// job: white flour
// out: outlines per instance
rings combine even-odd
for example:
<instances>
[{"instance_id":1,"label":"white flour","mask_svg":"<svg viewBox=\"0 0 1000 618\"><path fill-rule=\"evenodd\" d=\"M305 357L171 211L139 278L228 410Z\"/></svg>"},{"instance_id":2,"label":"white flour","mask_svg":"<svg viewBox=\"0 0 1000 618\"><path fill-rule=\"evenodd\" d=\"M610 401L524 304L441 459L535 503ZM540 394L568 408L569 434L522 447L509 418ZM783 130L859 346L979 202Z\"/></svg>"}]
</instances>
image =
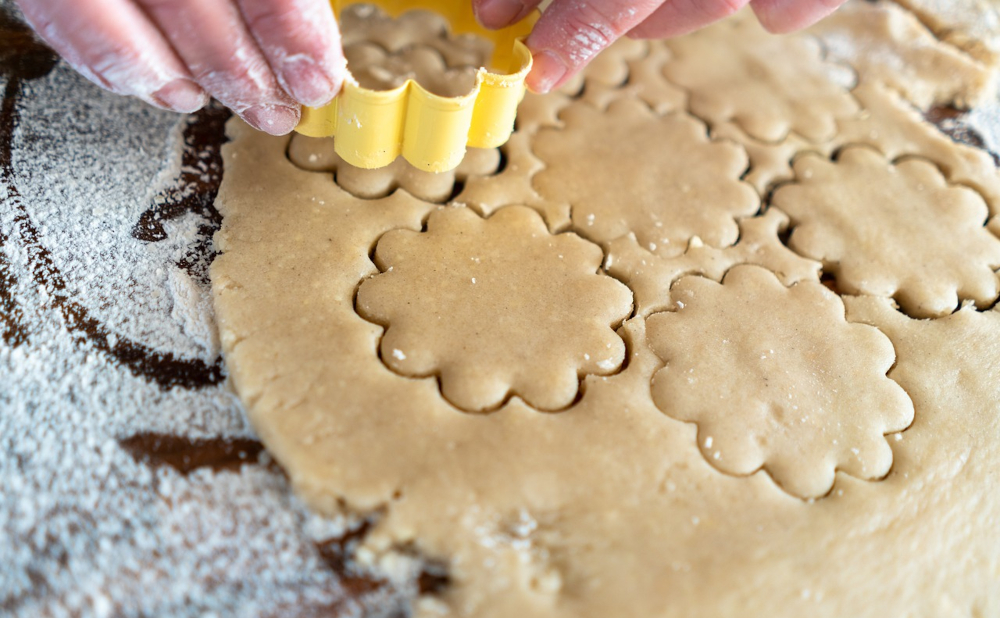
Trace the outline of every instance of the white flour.
<instances>
[{"instance_id":1,"label":"white flour","mask_svg":"<svg viewBox=\"0 0 1000 618\"><path fill-rule=\"evenodd\" d=\"M139 433L152 432L192 437L252 437L237 400L224 386L167 389L136 375L67 327L56 305L57 290L32 278L32 256L15 219L20 202L66 283L67 295L111 330L110 345L127 339L184 359L199 359L212 366L218 354L207 287L175 265L197 238L202 216L190 214L164 224L169 238L152 244L134 239L130 232L155 195L178 173L182 123L179 117L103 92L61 64L49 77L26 84L19 105L20 122L14 136L14 183L22 198L12 198L0 184L0 233L7 238L0 249L17 284L12 289L28 341L16 346L0 337L0 557L0 613L17 615L170 616L263 616L319 613L344 598L336 574L321 562L313 542L342 533L342 526L312 518L292 496L284 476L263 464L245 465L240 474L199 469L185 477L170 467L137 463L117 441ZM360 606L350 601L342 609L346 615L358 613Z\"/></svg>"}]
</instances>

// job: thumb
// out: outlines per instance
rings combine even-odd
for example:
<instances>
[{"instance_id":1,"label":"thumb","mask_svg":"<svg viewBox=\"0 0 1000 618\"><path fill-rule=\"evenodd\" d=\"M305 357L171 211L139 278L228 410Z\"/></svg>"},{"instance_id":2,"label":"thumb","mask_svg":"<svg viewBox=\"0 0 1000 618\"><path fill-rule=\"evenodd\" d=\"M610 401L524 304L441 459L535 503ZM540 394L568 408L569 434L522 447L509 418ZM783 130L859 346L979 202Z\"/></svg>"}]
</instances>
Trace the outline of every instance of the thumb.
<instances>
[{"instance_id":1,"label":"thumb","mask_svg":"<svg viewBox=\"0 0 1000 618\"><path fill-rule=\"evenodd\" d=\"M591 59L648 17L661 2L650 0L635 2L624 0L555 0L544 12L526 41L534 56L534 66L526 81L529 88L536 93L544 93L558 87L589 63Z\"/></svg>"}]
</instances>

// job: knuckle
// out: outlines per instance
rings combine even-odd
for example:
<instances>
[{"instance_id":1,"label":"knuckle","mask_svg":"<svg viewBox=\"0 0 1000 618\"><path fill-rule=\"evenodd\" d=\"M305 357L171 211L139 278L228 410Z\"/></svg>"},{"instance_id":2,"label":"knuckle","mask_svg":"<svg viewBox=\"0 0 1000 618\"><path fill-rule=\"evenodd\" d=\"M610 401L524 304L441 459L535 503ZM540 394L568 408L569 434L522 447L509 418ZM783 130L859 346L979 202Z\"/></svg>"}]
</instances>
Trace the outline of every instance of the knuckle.
<instances>
[{"instance_id":1,"label":"knuckle","mask_svg":"<svg viewBox=\"0 0 1000 618\"><path fill-rule=\"evenodd\" d=\"M195 79L203 88L229 107L238 109L261 103L269 103L281 101L277 85L268 65L261 59L237 63L230 63L225 66L210 66L202 67L194 73Z\"/></svg>"},{"instance_id":2,"label":"knuckle","mask_svg":"<svg viewBox=\"0 0 1000 618\"><path fill-rule=\"evenodd\" d=\"M587 62L595 55L607 47L620 35L616 26L608 16L589 3L564 16L561 30L563 35L563 50L570 61L576 65L581 65Z\"/></svg>"},{"instance_id":3,"label":"knuckle","mask_svg":"<svg viewBox=\"0 0 1000 618\"><path fill-rule=\"evenodd\" d=\"M100 81L101 85L118 94L144 94L141 90L142 81L137 78L143 67L144 60L139 52L125 45L117 44L105 49L98 55L92 58L88 68Z\"/></svg>"},{"instance_id":4,"label":"knuckle","mask_svg":"<svg viewBox=\"0 0 1000 618\"><path fill-rule=\"evenodd\" d=\"M246 21L251 30L257 32L283 32L294 29L295 18L297 14L287 8L278 7L275 2L263 3L246 12Z\"/></svg>"},{"instance_id":5,"label":"knuckle","mask_svg":"<svg viewBox=\"0 0 1000 618\"><path fill-rule=\"evenodd\" d=\"M244 17L248 28L257 40L263 51L273 60L303 52L313 54L324 60L336 55L333 49L339 49L336 23L330 11L324 11L326 3L280 2L243 2Z\"/></svg>"}]
</instances>

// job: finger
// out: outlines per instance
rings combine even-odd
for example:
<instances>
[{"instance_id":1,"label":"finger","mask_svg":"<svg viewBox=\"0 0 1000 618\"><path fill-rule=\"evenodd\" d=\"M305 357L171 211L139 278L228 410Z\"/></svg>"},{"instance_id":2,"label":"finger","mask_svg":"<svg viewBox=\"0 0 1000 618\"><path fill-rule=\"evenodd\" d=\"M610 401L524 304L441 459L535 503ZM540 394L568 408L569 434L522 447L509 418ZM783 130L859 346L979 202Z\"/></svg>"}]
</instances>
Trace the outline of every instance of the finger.
<instances>
[{"instance_id":1,"label":"finger","mask_svg":"<svg viewBox=\"0 0 1000 618\"><path fill-rule=\"evenodd\" d=\"M643 22L628 34L636 38L663 38L677 36L692 32L731 15L747 4L749 0L668 0Z\"/></svg>"},{"instance_id":2,"label":"finger","mask_svg":"<svg viewBox=\"0 0 1000 618\"><path fill-rule=\"evenodd\" d=\"M235 3L230 0L138 0L185 63L199 85L255 128L274 135L287 134L298 124L300 106L281 89L271 69L250 33Z\"/></svg>"},{"instance_id":3,"label":"finger","mask_svg":"<svg viewBox=\"0 0 1000 618\"><path fill-rule=\"evenodd\" d=\"M82 74L96 84L118 94L134 96L161 108L181 112L194 112L208 102L208 95L191 79L191 75L156 28L138 8L125 0L95 0L88 2L73 0L21 0L20 4L25 16L42 38Z\"/></svg>"},{"instance_id":4,"label":"finger","mask_svg":"<svg viewBox=\"0 0 1000 618\"><path fill-rule=\"evenodd\" d=\"M785 33L808 27L834 11L847 0L752 0L751 5L758 19L765 29L773 33Z\"/></svg>"},{"instance_id":5,"label":"finger","mask_svg":"<svg viewBox=\"0 0 1000 618\"><path fill-rule=\"evenodd\" d=\"M533 54L534 66L526 81L529 88L538 93L544 93L558 87L586 65L597 54L649 16L660 3L654 0L631 2L627 0L555 0L544 12L526 41Z\"/></svg>"},{"instance_id":6,"label":"finger","mask_svg":"<svg viewBox=\"0 0 1000 618\"><path fill-rule=\"evenodd\" d=\"M339 91L346 74L346 64L342 50L338 26L330 4L327 0L238 0L246 23L282 87L300 103L312 107L320 107L330 102Z\"/></svg>"},{"instance_id":7,"label":"finger","mask_svg":"<svg viewBox=\"0 0 1000 618\"><path fill-rule=\"evenodd\" d=\"M477 17L481 24L488 28L497 29L509 26L518 22L525 17L540 4L542 0L473 0L473 8Z\"/></svg>"}]
</instances>

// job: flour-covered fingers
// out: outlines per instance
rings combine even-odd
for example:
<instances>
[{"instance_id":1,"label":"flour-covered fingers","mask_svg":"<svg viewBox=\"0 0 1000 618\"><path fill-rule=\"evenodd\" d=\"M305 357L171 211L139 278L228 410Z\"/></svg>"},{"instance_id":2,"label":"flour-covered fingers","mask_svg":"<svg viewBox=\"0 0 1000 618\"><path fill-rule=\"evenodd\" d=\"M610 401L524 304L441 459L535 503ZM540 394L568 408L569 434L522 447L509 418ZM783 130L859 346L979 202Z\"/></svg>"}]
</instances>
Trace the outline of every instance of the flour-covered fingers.
<instances>
[{"instance_id":1,"label":"flour-covered fingers","mask_svg":"<svg viewBox=\"0 0 1000 618\"><path fill-rule=\"evenodd\" d=\"M282 90L271 68L250 32L234 0L138 0L172 45L199 85L257 129L276 135L289 133L298 123L300 112L300 105Z\"/></svg>"},{"instance_id":2,"label":"flour-covered fingers","mask_svg":"<svg viewBox=\"0 0 1000 618\"><path fill-rule=\"evenodd\" d=\"M338 27L329 0L238 0L244 19L280 84L297 102L313 107L325 105L338 93L346 75L346 64L342 50Z\"/></svg>"},{"instance_id":3,"label":"flour-covered fingers","mask_svg":"<svg viewBox=\"0 0 1000 618\"><path fill-rule=\"evenodd\" d=\"M489 28L499 29L516 23L525 17L540 4L542 0L473 0L473 8L480 23Z\"/></svg>"},{"instance_id":4,"label":"flour-covered fingers","mask_svg":"<svg viewBox=\"0 0 1000 618\"><path fill-rule=\"evenodd\" d=\"M527 79L527 85L535 92L544 93L556 88L585 66L591 59L644 20L656 9L660 2L647 0L638 2L631 2L627 0L554 0L542 15L526 42L534 56L534 67Z\"/></svg>"},{"instance_id":5,"label":"flour-covered fingers","mask_svg":"<svg viewBox=\"0 0 1000 618\"><path fill-rule=\"evenodd\" d=\"M636 38L661 38L677 36L692 32L733 14L748 3L748 0L667 0L651 15L628 34Z\"/></svg>"},{"instance_id":6,"label":"flour-covered fingers","mask_svg":"<svg viewBox=\"0 0 1000 618\"><path fill-rule=\"evenodd\" d=\"M180 112L192 112L207 104L208 97L202 88L192 80L192 76L154 25L142 11L128 0L92 0L86 3L75 0L18 0L25 16L41 37L82 74L95 83L115 93L137 97L158 107Z\"/></svg>"},{"instance_id":7,"label":"flour-covered fingers","mask_svg":"<svg viewBox=\"0 0 1000 618\"><path fill-rule=\"evenodd\" d=\"M831 13L847 0L752 0L750 4L762 25L768 30L775 33L784 33L808 27Z\"/></svg>"}]
</instances>

